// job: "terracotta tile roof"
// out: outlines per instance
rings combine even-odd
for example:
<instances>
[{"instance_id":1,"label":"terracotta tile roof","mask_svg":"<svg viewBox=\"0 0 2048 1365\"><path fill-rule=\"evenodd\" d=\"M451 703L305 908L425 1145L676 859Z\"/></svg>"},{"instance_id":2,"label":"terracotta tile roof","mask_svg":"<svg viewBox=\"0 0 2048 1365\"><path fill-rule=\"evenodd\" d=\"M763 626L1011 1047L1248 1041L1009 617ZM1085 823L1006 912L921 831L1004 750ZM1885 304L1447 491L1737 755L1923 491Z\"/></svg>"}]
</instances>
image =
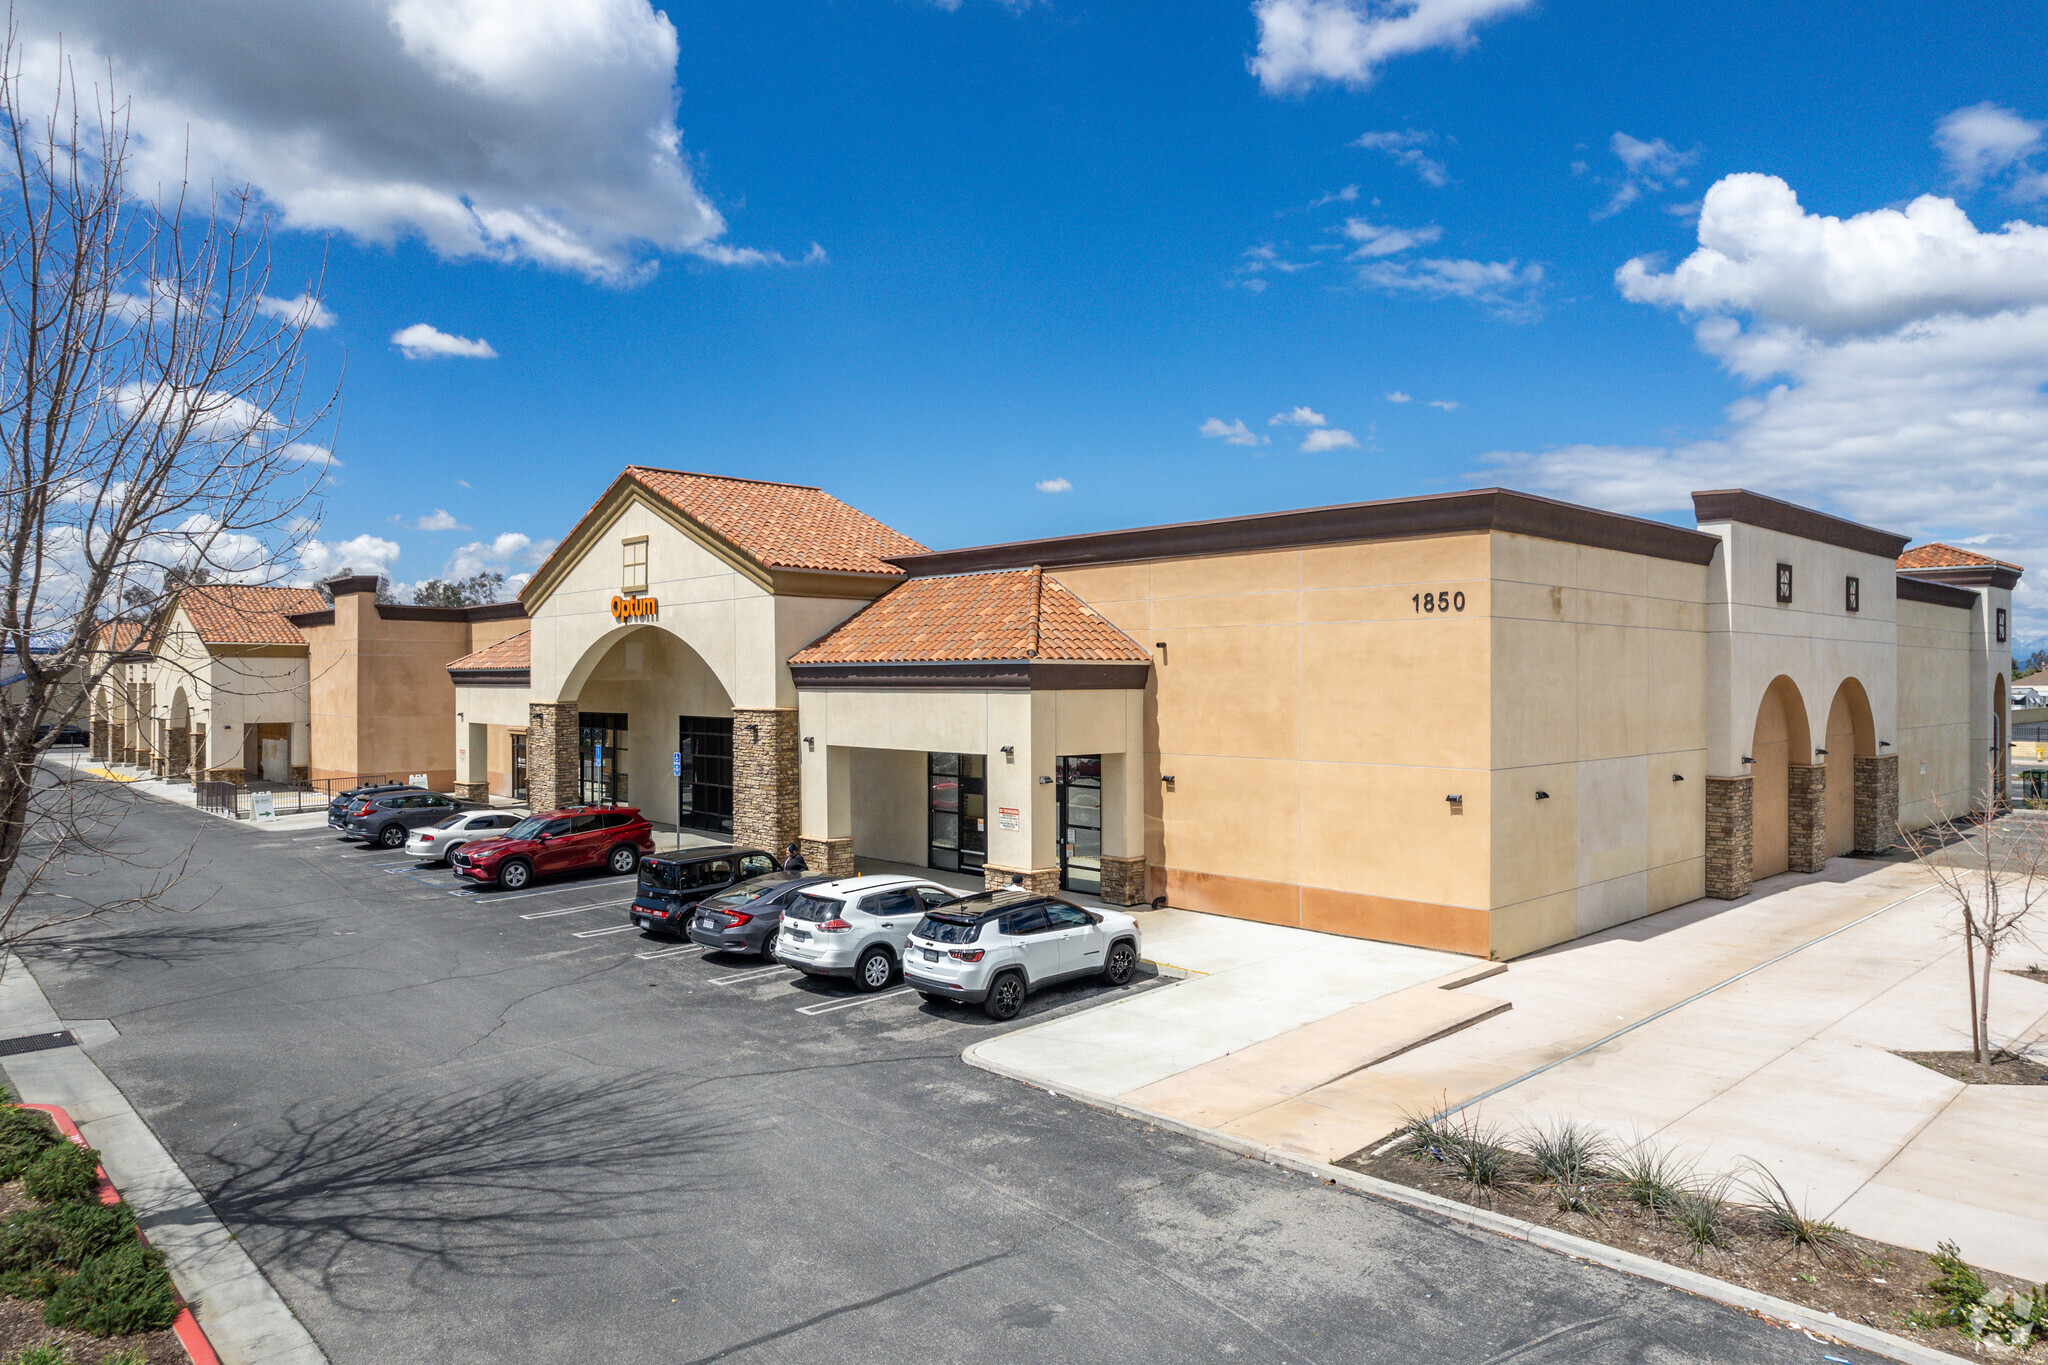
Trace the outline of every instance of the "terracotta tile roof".
<instances>
[{"instance_id":1,"label":"terracotta tile roof","mask_svg":"<svg viewBox=\"0 0 2048 1365\"><path fill-rule=\"evenodd\" d=\"M1962 567L1999 567L2020 570L2021 566L1939 542L1930 543L1909 549L1898 557L1897 567L1905 570Z\"/></svg>"},{"instance_id":2,"label":"terracotta tile roof","mask_svg":"<svg viewBox=\"0 0 2048 1365\"><path fill-rule=\"evenodd\" d=\"M630 465L624 474L759 562L763 567L899 575L904 571L884 561L887 557L925 552L927 548L817 488Z\"/></svg>"},{"instance_id":3,"label":"terracotta tile roof","mask_svg":"<svg viewBox=\"0 0 2048 1365\"><path fill-rule=\"evenodd\" d=\"M228 584L206 584L182 589L177 600L205 644L273 644L304 645L305 639L286 617L290 614L323 611L328 604L314 589Z\"/></svg>"},{"instance_id":4,"label":"terracotta tile roof","mask_svg":"<svg viewBox=\"0 0 2048 1365\"><path fill-rule=\"evenodd\" d=\"M132 648L143 628L143 623L134 621L119 621L103 624L95 636L95 648L101 651L122 652Z\"/></svg>"},{"instance_id":5,"label":"terracotta tile roof","mask_svg":"<svg viewBox=\"0 0 2048 1365\"><path fill-rule=\"evenodd\" d=\"M447 667L450 672L482 670L525 670L531 667L531 631L526 631L512 636L450 662Z\"/></svg>"},{"instance_id":6,"label":"terracotta tile roof","mask_svg":"<svg viewBox=\"0 0 2048 1365\"><path fill-rule=\"evenodd\" d=\"M897 587L791 658L790 663L863 663L1025 659L1120 662L1149 661L1149 654L1054 578L1035 568L915 579Z\"/></svg>"}]
</instances>

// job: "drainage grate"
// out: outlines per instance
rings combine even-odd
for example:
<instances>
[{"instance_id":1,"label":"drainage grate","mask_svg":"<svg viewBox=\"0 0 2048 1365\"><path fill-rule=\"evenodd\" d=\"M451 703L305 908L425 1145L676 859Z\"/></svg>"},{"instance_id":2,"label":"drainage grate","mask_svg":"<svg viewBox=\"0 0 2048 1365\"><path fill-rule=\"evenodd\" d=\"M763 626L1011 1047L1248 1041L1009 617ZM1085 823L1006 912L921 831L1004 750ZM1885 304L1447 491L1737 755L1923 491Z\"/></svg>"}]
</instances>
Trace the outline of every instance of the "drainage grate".
<instances>
[{"instance_id":1,"label":"drainage grate","mask_svg":"<svg viewBox=\"0 0 2048 1365\"><path fill-rule=\"evenodd\" d=\"M60 1030L55 1032L29 1035L0 1040L0 1056L9 1056L54 1049L75 1045L76 1041L69 1031Z\"/></svg>"}]
</instances>

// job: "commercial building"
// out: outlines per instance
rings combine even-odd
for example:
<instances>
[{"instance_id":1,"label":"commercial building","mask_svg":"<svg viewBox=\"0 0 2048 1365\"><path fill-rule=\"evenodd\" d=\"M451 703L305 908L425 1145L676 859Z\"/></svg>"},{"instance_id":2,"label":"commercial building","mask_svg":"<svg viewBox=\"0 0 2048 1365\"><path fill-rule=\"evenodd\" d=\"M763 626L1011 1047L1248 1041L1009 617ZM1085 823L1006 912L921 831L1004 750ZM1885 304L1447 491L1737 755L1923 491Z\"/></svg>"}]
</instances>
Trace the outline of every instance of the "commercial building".
<instances>
[{"instance_id":1,"label":"commercial building","mask_svg":"<svg viewBox=\"0 0 2048 1365\"><path fill-rule=\"evenodd\" d=\"M816 488L630 467L583 518L522 594L528 633L481 644L450 666L458 783L467 792L525 790L536 807L607 798L633 802L655 819L769 846L800 840L813 866L848 871L857 855L1073 889L1483 955L1513 956L1697 898L1744 895L1756 877L1818 867L2001 791L2011 592L2020 570L1943 546L1906 552L1905 538L1737 489L1695 495L1695 527L1678 527L1502 490L1481 490L933 553Z\"/></svg>"}]
</instances>

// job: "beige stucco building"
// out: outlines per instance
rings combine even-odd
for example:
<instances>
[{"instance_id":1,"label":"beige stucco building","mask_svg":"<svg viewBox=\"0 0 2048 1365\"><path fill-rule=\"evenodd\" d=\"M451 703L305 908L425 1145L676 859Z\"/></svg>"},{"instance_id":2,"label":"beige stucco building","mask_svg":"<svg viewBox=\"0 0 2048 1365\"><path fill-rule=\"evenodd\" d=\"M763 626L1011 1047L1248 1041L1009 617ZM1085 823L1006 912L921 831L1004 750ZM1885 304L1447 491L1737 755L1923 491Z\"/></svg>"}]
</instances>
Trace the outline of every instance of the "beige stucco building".
<instances>
[{"instance_id":1,"label":"beige stucco building","mask_svg":"<svg viewBox=\"0 0 2048 1365\"><path fill-rule=\"evenodd\" d=\"M1513 956L1707 895L1742 896L1756 878L1890 845L1897 833L2000 792L2010 600L2018 569L1944 546L1905 552L1905 538L1737 489L1695 495L1696 527L1677 527L1502 490L1482 490L932 553L815 488L632 467L585 516L523 593L529 629L453 664L459 780L474 792L526 786L536 808L584 800L630 800L654 818L770 846L800 840L812 865L848 871L856 855L1025 881L1482 955Z\"/></svg>"}]
</instances>

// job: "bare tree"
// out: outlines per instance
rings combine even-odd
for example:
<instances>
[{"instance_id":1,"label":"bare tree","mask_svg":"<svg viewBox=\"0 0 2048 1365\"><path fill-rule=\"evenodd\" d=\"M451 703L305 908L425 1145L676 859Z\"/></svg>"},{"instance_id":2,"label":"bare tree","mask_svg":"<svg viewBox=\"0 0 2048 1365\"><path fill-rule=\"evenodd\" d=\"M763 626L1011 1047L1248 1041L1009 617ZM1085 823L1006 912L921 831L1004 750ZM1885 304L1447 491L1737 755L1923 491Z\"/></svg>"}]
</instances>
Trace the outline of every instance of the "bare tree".
<instances>
[{"instance_id":1,"label":"bare tree","mask_svg":"<svg viewBox=\"0 0 2048 1365\"><path fill-rule=\"evenodd\" d=\"M1937 798L1938 821L1919 831L1901 831L1904 843L1939 886L1956 915L1956 931L1964 942L1969 994L1972 1052L1977 1063L1987 1065L1994 1059L1990 1028L1990 1002L1995 962L2007 948L2028 939L2033 910L2048 896L2048 819L2006 810L1998 789L2002 771L1995 757L1989 764L1983 798L1961 814L1951 814Z\"/></svg>"},{"instance_id":2,"label":"bare tree","mask_svg":"<svg viewBox=\"0 0 2048 1365\"><path fill-rule=\"evenodd\" d=\"M322 317L315 283L285 301L268 294L268 227L249 192L132 185L126 107L109 91L82 87L60 55L54 69L23 69L24 48L10 27L0 57L0 306L0 637L23 678L0 708L0 946L94 908L59 904L48 883L69 858L112 852L112 803L43 763L48 749L113 667L118 653L94 649L101 626L125 621L147 633L182 584L266 581L310 532L327 451L305 439L333 410L332 396L302 411L305 331ZM177 858L126 886L114 906L148 904L177 878Z\"/></svg>"}]
</instances>

